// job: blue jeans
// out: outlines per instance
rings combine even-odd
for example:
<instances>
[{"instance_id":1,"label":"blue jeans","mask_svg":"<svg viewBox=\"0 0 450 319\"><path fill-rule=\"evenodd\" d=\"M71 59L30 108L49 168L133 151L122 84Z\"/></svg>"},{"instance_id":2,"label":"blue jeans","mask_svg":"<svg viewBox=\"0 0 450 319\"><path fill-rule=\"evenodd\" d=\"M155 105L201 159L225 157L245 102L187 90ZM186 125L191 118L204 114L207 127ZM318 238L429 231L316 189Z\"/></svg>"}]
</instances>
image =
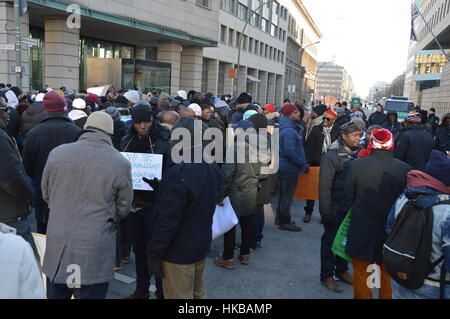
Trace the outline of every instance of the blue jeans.
<instances>
[{"instance_id":1,"label":"blue jeans","mask_svg":"<svg viewBox=\"0 0 450 319\"><path fill-rule=\"evenodd\" d=\"M291 214L290 212L293 199L297 186L299 174L279 172L278 176L279 180L279 196L277 212L277 218L281 226L291 223Z\"/></svg>"},{"instance_id":2,"label":"blue jeans","mask_svg":"<svg viewBox=\"0 0 450 319\"><path fill-rule=\"evenodd\" d=\"M255 209L255 214L252 215L253 230L252 235L253 238L251 247L255 247L258 244L260 244L264 236L263 235L263 231L265 223L264 206L265 205L257 205Z\"/></svg>"},{"instance_id":3,"label":"blue jeans","mask_svg":"<svg viewBox=\"0 0 450 319\"><path fill-rule=\"evenodd\" d=\"M136 273L137 281L136 290L142 293L145 293L149 291L150 283L150 277L148 273L147 256L146 254L147 248L152 238L156 221L156 216L152 208L147 208L138 211L135 213L130 213L126 218L126 225L130 242L133 247L133 251L135 255ZM158 278L155 278L157 291L156 292L157 297L162 298L163 295L162 280Z\"/></svg>"},{"instance_id":4,"label":"blue jeans","mask_svg":"<svg viewBox=\"0 0 450 319\"><path fill-rule=\"evenodd\" d=\"M31 246L35 255L35 256L39 256L37 250L31 231L31 227L28 218L21 219L23 220L7 223L5 224L9 226L16 229L16 234L20 236L26 240Z\"/></svg>"},{"instance_id":5,"label":"blue jeans","mask_svg":"<svg viewBox=\"0 0 450 319\"><path fill-rule=\"evenodd\" d=\"M72 295L77 299L105 299L106 297L109 286L109 282L105 283L91 285L81 286L81 288L70 288L65 284L58 284L52 283L47 277L47 299L71 299Z\"/></svg>"},{"instance_id":6,"label":"blue jeans","mask_svg":"<svg viewBox=\"0 0 450 319\"><path fill-rule=\"evenodd\" d=\"M440 288L425 284L420 288L416 290L410 290L400 285L393 280L392 281L392 295L393 299L440 299ZM450 285L446 285L444 296L444 299L450 299Z\"/></svg>"}]
</instances>

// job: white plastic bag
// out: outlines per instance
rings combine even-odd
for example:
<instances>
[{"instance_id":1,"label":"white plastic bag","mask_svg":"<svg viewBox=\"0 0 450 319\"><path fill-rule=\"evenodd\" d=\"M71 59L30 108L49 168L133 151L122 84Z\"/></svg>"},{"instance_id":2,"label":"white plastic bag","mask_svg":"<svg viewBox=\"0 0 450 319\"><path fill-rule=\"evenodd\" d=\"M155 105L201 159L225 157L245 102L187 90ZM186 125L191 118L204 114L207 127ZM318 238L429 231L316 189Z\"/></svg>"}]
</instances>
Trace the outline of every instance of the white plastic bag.
<instances>
[{"instance_id":1,"label":"white plastic bag","mask_svg":"<svg viewBox=\"0 0 450 319\"><path fill-rule=\"evenodd\" d=\"M238 219L231 204L230 200L228 197L223 200L224 205L223 207L217 206L213 217L212 232L213 236L213 240L217 239L238 224Z\"/></svg>"}]
</instances>

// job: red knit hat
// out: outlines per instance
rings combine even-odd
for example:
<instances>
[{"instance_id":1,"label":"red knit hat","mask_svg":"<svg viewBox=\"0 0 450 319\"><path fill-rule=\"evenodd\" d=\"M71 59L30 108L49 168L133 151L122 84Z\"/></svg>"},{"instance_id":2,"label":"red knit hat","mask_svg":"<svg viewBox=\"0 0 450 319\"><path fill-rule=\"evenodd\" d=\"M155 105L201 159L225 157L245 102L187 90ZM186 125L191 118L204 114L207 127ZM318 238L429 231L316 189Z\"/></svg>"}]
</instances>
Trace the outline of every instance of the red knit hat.
<instances>
[{"instance_id":1,"label":"red knit hat","mask_svg":"<svg viewBox=\"0 0 450 319\"><path fill-rule=\"evenodd\" d=\"M87 99L93 102L96 102L98 98L98 96L92 93L91 93L87 95Z\"/></svg>"},{"instance_id":2,"label":"red knit hat","mask_svg":"<svg viewBox=\"0 0 450 319\"><path fill-rule=\"evenodd\" d=\"M395 146L394 142L394 138L392 134L389 130L385 129L377 129L379 130L374 130L371 136L369 145L368 146L368 151L371 152L374 150L385 150L394 151Z\"/></svg>"},{"instance_id":3,"label":"red knit hat","mask_svg":"<svg viewBox=\"0 0 450 319\"><path fill-rule=\"evenodd\" d=\"M267 110L272 113L276 112L275 111L275 107L271 104L269 104L265 106L264 105L263 109Z\"/></svg>"},{"instance_id":4,"label":"red knit hat","mask_svg":"<svg viewBox=\"0 0 450 319\"><path fill-rule=\"evenodd\" d=\"M326 115L334 119L338 118L337 117L337 112L333 109L329 107L325 113L323 114Z\"/></svg>"},{"instance_id":5,"label":"red knit hat","mask_svg":"<svg viewBox=\"0 0 450 319\"><path fill-rule=\"evenodd\" d=\"M66 100L60 95L55 91L51 91L45 95L43 101L44 106L46 111L50 113L63 113L66 111L65 109L67 105Z\"/></svg>"},{"instance_id":6,"label":"red knit hat","mask_svg":"<svg viewBox=\"0 0 450 319\"><path fill-rule=\"evenodd\" d=\"M285 117L289 117L291 116L293 112L298 111L298 109L295 105L291 104L285 104L282 108L282 115L287 116Z\"/></svg>"}]
</instances>

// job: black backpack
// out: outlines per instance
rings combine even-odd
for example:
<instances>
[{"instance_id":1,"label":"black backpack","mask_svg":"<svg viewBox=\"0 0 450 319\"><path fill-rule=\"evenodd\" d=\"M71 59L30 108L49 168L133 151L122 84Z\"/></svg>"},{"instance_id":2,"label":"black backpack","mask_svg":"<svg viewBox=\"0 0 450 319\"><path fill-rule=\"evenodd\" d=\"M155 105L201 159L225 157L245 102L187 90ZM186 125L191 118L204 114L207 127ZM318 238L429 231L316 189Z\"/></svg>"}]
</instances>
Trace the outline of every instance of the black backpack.
<instances>
[{"instance_id":1,"label":"black backpack","mask_svg":"<svg viewBox=\"0 0 450 319\"><path fill-rule=\"evenodd\" d=\"M402 286L408 289L413 290L420 288L423 284L428 274L439 264L444 260L443 256L430 265L430 259L432 248L433 220L433 214L432 207L444 204L450 204L450 200L437 203L431 207L425 208L420 208L410 201L405 205L395 221L392 231L388 237L383 249L383 262L386 270L393 280ZM445 287L442 276L445 282L445 271L443 277L441 273L441 285Z\"/></svg>"}]
</instances>

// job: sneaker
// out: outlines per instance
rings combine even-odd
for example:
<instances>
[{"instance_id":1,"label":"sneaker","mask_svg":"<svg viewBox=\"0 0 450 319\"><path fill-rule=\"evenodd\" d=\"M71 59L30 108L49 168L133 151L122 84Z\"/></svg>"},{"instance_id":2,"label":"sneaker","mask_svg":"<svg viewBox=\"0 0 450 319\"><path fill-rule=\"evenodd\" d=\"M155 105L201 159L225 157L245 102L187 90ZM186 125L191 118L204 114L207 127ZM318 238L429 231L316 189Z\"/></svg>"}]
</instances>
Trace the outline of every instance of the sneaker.
<instances>
[{"instance_id":1,"label":"sneaker","mask_svg":"<svg viewBox=\"0 0 450 319\"><path fill-rule=\"evenodd\" d=\"M150 297L150 293L149 291L145 292L141 292L137 290L133 293L133 294L126 298L127 299L149 299Z\"/></svg>"},{"instance_id":2,"label":"sneaker","mask_svg":"<svg viewBox=\"0 0 450 319\"><path fill-rule=\"evenodd\" d=\"M214 260L214 264L219 267L225 268L231 270L235 269L236 265L233 259L229 260L226 260L220 257L216 257Z\"/></svg>"},{"instance_id":3,"label":"sneaker","mask_svg":"<svg viewBox=\"0 0 450 319\"><path fill-rule=\"evenodd\" d=\"M250 264L249 263L250 257L249 255L241 255L240 254L239 259L241 263L241 264L246 265Z\"/></svg>"},{"instance_id":4,"label":"sneaker","mask_svg":"<svg viewBox=\"0 0 450 319\"><path fill-rule=\"evenodd\" d=\"M279 229L285 231L297 232L301 232L302 230L302 228L298 226L296 226L294 222L291 222L291 223L279 226Z\"/></svg>"}]
</instances>

